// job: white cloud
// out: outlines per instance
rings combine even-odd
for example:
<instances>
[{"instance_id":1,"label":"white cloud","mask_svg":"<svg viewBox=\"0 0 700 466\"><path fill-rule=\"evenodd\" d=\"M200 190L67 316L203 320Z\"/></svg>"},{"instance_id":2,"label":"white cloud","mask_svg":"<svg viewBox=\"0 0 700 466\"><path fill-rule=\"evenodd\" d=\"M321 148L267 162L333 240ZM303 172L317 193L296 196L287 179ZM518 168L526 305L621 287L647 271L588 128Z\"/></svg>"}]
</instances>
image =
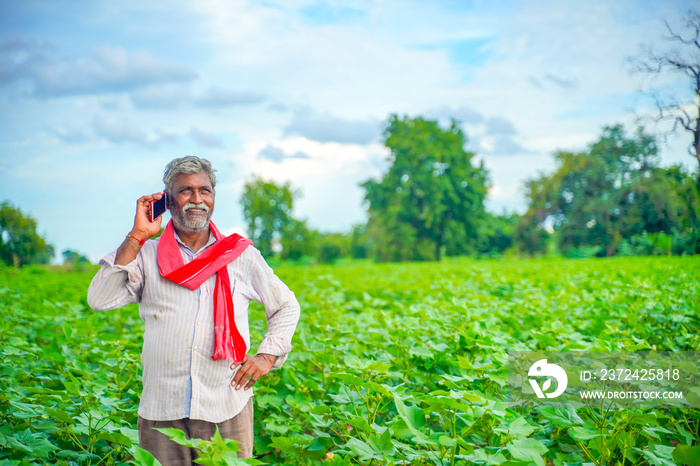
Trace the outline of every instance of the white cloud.
<instances>
[{"instance_id":1,"label":"white cloud","mask_svg":"<svg viewBox=\"0 0 700 466\"><path fill-rule=\"evenodd\" d=\"M352 121L334 117L327 113L321 114L307 109L295 112L291 122L285 128L285 134L297 134L307 138L321 142L333 142L364 145L377 140L380 135L381 126L379 122L372 119L365 121Z\"/></svg>"},{"instance_id":2,"label":"white cloud","mask_svg":"<svg viewBox=\"0 0 700 466\"><path fill-rule=\"evenodd\" d=\"M134 90L151 85L176 82L190 82L196 78L196 73L187 66L161 59L142 51L128 52L120 47L102 47L95 49L89 57L68 57L57 54L54 47L43 44L20 40L5 40L0 47L0 65L2 69L0 82L27 81L32 85L31 94L42 98L72 95L84 95L110 93Z\"/></svg>"},{"instance_id":3,"label":"white cloud","mask_svg":"<svg viewBox=\"0 0 700 466\"><path fill-rule=\"evenodd\" d=\"M148 148L154 148L164 143L173 143L177 141L178 135L166 132L160 129L150 130L145 129L134 121L126 118L115 118L99 115L94 120L93 127L97 135L115 144L121 144L130 143L139 145Z\"/></svg>"},{"instance_id":4,"label":"white cloud","mask_svg":"<svg viewBox=\"0 0 700 466\"><path fill-rule=\"evenodd\" d=\"M268 145L260 151L258 157L263 159L267 159L277 163L281 163L284 159L307 159L311 158L309 155L303 152L299 151L289 155L287 154L281 149L272 145Z\"/></svg>"}]
</instances>

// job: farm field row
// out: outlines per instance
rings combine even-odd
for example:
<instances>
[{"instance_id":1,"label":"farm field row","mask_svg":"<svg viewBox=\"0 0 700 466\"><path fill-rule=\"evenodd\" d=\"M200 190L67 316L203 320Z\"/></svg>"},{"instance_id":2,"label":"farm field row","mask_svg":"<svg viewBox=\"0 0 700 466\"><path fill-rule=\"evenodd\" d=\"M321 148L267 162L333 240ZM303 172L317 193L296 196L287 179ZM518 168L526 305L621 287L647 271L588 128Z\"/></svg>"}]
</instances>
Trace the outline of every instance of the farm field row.
<instances>
[{"instance_id":1,"label":"farm field row","mask_svg":"<svg viewBox=\"0 0 700 466\"><path fill-rule=\"evenodd\" d=\"M637 465L699 464L700 458L699 409L612 410L603 412L580 408L547 408L535 405L507 406L508 351L697 351L700 347L700 257L650 257L578 260L553 259L486 261L450 259L437 263L374 264L360 261L332 267L281 266L275 271L294 290L302 306L302 317L294 341L294 350L284 367L259 382L256 387L256 453L265 464L370 464ZM0 352L0 464L122 464L133 460L137 438L135 427L139 392L142 325L135 305L102 314L89 310L84 296L93 273L52 273L29 267L17 273L0 272L1 347ZM252 342L259 343L265 330L263 306L251 306ZM212 464L235 464L221 443L205 445Z\"/></svg>"}]
</instances>

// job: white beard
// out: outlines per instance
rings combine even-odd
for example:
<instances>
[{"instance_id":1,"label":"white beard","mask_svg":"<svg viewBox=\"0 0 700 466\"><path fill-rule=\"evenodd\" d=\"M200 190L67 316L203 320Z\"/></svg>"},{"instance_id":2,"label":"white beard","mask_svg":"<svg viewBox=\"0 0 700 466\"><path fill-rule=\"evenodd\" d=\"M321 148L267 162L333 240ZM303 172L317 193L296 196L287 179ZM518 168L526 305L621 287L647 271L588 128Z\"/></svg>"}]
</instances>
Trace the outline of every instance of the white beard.
<instances>
[{"instance_id":1,"label":"white beard","mask_svg":"<svg viewBox=\"0 0 700 466\"><path fill-rule=\"evenodd\" d=\"M213 209L210 210L208 206L203 203L198 204L188 203L183 206L181 210L175 209L171 209L171 213L174 226L180 231L187 233L199 233L209 228L209 225L213 211ZM191 220L187 218L186 211L192 208L199 208L205 210L207 214L206 218L199 220Z\"/></svg>"}]
</instances>

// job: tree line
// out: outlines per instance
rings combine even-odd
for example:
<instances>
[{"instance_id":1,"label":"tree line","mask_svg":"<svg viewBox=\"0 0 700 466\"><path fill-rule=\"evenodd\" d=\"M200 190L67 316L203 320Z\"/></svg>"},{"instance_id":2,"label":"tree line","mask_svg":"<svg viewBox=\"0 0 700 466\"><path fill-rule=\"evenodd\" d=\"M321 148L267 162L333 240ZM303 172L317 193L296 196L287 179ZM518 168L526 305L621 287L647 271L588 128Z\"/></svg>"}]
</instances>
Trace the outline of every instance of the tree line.
<instances>
[{"instance_id":1,"label":"tree line","mask_svg":"<svg viewBox=\"0 0 700 466\"><path fill-rule=\"evenodd\" d=\"M694 174L679 166L661 167L656 140L640 127L630 136L621 125L605 127L598 139L582 152L557 151L553 156L555 171L527 181L525 185L528 208L524 214L492 214L485 210L484 203L489 185L487 168L474 162L475 154L465 150L466 138L456 121L444 129L436 121L392 115L387 121L384 142L390 153L389 168L381 178L363 183L368 215L367 223L355 226L351 232L326 234L311 230L305 222L292 216L293 202L298 194L288 183L280 186L257 177L246 184L242 200L252 239L266 256L277 256L283 259L331 262L340 257L372 258L378 261L440 260L444 256L466 255L496 257L505 254L526 255L559 254L570 257L664 254L695 254L700 252L700 203Z\"/></svg>"},{"instance_id":2,"label":"tree line","mask_svg":"<svg viewBox=\"0 0 700 466\"><path fill-rule=\"evenodd\" d=\"M695 175L681 166L661 167L656 139L640 128L630 135L622 125L606 126L598 139L581 152L559 151L553 154L554 172L541 174L525 183L527 210L521 215L513 213L497 215L486 211L484 204L489 186L489 174L483 163L475 164L475 154L465 150L466 136L455 120L446 128L425 118L391 115L385 124L384 143L389 150L389 169L378 179L370 179L362 184L368 217L366 223L356 225L350 232L324 233L311 229L305 220L293 217L294 203L302 193L287 183L279 184L256 176L246 183L241 200L249 236L265 257L293 261L331 263L342 257L371 258L381 262L435 260L448 256L498 257L505 254L529 256L555 254L571 257L700 253L700 200ZM0 205L0 261L14 267L35 263L49 263L55 250L37 231L37 222L7 201ZM65 250L63 255L66 262L79 267L88 260L75 250Z\"/></svg>"},{"instance_id":3,"label":"tree line","mask_svg":"<svg viewBox=\"0 0 700 466\"><path fill-rule=\"evenodd\" d=\"M302 194L288 183L280 184L256 176L246 183L241 200L249 236L265 257L293 261L331 263L342 257L372 258L378 261L405 261L438 260L445 256L498 257L505 254L530 256L552 254L574 257L661 254L700 254L700 202L695 175L681 166L661 167L656 139L639 127L631 136L621 125L605 127L600 137L581 152L559 151L553 154L554 171L525 182L527 209L522 216L514 213L497 215L486 211L484 204L489 186L488 172L483 163L475 164L475 154L465 150L466 137L455 120L447 128L424 118L392 115L385 124L384 143L389 150L389 169L378 179L370 179L362 184L368 216L366 223L356 225L350 232L324 233L311 229L306 221L293 217L294 201ZM55 250L37 231L37 222L9 202L0 204L0 261L14 267L35 263L49 263ZM75 250L65 250L63 255L66 262L79 267L88 260Z\"/></svg>"}]
</instances>

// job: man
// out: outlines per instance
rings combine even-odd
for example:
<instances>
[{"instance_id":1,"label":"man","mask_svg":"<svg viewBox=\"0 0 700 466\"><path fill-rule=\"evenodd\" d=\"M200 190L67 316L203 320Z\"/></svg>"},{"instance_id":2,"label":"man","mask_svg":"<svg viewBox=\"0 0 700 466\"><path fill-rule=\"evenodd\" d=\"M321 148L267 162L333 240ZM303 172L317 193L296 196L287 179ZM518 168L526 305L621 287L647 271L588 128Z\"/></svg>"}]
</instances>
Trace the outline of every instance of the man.
<instances>
[{"instance_id":1,"label":"man","mask_svg":"<svg viewBox=\"0 0 700 466\"><path fill-rule=\"evenodd\" d=\"M143 390L140 402L138 425L140 446L149 451L164 465L190 465L196 457L196 451L176 444L153 428L174 427L184 431L188 437L210 439L218 426L222 437L240 441L239 457L251 457L253 444L253 419L252 386L272 369L280 367L291 349L291 341L299 316L299 304L287 286L279 280L250 241L236 234L224 238L210 220L214 210L216 177L210 163L205 159L189 156L172 160L166 167L163 180L172 219L157 240L145 241L160 232L162 217L150 222L148 214L151 201L162 198L160 193L141 197L138 201L133 227L119 248L101 260L102 266L89 287L88 302L95 311L112 309L139 302L139 313L145 325L142 357L143 373ZM252 298L265 306L268 330L255 355L246 354L250 344L247 307Z\"/></svg>"}]
</instances>

